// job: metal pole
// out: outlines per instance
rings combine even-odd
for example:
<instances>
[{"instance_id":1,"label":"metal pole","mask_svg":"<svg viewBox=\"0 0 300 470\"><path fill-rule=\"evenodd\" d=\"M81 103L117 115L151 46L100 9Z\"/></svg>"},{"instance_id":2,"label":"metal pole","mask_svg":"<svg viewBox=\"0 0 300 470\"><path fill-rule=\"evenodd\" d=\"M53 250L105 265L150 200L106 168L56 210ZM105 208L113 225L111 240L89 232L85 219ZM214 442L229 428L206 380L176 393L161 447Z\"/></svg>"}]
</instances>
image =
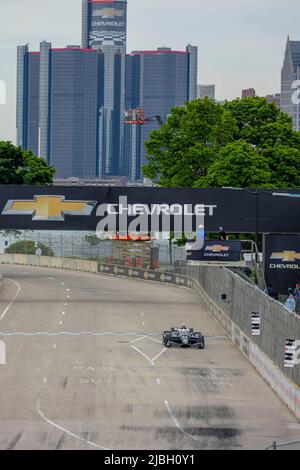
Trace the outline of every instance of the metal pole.
<instances>
[{"instance_id":1,"label":"metal pole","mask_svg":"<svg viewBox=\"0 0 300 470\"><path fill-rule=\"evenodd\" d=\"M259 198L260 194L257 189L256 192L256 243L258 251L259 251L258 243L259 227Z\"/></svg>"}]
</instances>

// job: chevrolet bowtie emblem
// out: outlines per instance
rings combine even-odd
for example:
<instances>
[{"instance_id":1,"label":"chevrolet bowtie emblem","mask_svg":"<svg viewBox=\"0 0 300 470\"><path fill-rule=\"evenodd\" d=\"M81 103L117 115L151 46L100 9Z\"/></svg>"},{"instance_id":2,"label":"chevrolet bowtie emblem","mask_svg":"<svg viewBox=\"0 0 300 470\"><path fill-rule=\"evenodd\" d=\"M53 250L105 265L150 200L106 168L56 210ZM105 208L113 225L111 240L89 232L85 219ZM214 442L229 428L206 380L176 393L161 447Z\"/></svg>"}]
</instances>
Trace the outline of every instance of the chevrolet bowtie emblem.
<instances>
[{"instance_id":1,"label":"chevrolet bowtie emblem","mask_svg":"<svg viewBox=\"0 0 300 470\"><path fill-rule=\"evenodd\" d=\"M79 216L90 216L96 203L95 201L66 201L64 196L46 196L42 195L40 196L34 196L34 200L9 200L6 205L1 215L31 215L33 221L64 221L66 215Z\"/></svg>"},{"instance_id":2,"label":"chevrolet bowtie emblem","mask_svg":"<svg viewBox=\"0 0 300 470\"><path fill-rule=\"evenodd\" d=\"M284 251L282 252L273 253L270 259L280 259L284 262L289 262L287 261L294 262L297 260L300 260L300 253L298 253L294 251Z\"/></svg>"},{"instance_id":3,"label":"chevrolet bowtie emblem","mask_svg":"<svg viewBox=\"0 0 300 470\"><path fill-rule=\"evenodd\" d=\"M215 246L210 246L206 247L206 251L211 251L215 253L220 252L227 251L225 252L229 251L229 247L227 247L220 245L213 245Z\"/></svg>"}]
</instances>

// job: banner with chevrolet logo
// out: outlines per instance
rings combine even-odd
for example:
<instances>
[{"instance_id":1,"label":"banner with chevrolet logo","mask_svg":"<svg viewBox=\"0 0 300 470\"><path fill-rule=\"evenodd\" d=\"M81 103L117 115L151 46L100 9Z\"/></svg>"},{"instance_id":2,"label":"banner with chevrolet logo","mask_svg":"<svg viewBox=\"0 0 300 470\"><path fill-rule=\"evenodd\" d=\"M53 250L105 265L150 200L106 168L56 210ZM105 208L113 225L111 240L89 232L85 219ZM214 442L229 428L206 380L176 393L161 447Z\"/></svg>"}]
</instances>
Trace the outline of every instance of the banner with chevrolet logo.
<instances>
[{"instance_id":1,"label":"banner with chevrolet logo","mask_svg":"<svg viewBox=\"0 0 300 470\"><path fill-rule=\"evenodd\" d=\"M120 214L124 209L120 203L120 198L127 198L128 208L128 224L135 218L135 214L144 208L150 220L154 212L179 214L192 216L193 222L193 230L196 231L196 215L202 212L205 216L205 232L217 232L222 225L227 233L252 233L256 231L256 220L258 216L259 233L300 233L299 200L286 197L273 197L273 191L263 190L259 198L259 210L257 214L256 198L254 191L244 190L171 188L157 188L74 186L22 186L0 185L0 229L57 230L95 231L98 223L104 217L99 210L100 205L107 204L115 214ZM170 230L173 231L172 218Z\"/></svg>"},{"instance_id":2,"label":"banner with chevrolet logo","mask_svg":"<svg viewBox=\"0 0 300 470\"><path fill-rule=\"evenodd\" d=\"M265 240L265 276L267 284L271 284L277 293L282 294L288 294L288 289L293 288L294 289L297 283L300 283L300 235L284 234L286 235L276 235L266 235Z\"/></svg>"},{"instance_id":3,"label":"banner with chevrolet logo","mask_svg":"<svg viewBox=\"0 0 300 470\"><path fill-rule=\"evenodd\" d=\"M241 241L214 241L205 241L204 246L201 250L194 251L190 250L187 244L187 261L212 261L233 262L240 261L241 255Z\"/></svg>"}]
</instances>

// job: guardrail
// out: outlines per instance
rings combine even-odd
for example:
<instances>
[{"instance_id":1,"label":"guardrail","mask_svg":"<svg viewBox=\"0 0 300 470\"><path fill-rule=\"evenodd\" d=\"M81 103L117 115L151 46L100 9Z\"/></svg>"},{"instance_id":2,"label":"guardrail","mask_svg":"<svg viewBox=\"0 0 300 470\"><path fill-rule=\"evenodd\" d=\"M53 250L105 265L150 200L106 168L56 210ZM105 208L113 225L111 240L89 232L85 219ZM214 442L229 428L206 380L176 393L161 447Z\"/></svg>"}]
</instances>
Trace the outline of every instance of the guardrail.
<instances>
[{"instance_id":1,"label":"guardrail","mask_svg":"<svg viewBox=\"0 0 300 470\"><path fill-rule=\"evenodd\" d=\"M184 288L189 288L198 294L199 302L206 311L217 323L220 327L256 369L291 411L300 419L300 390L296 383L291 380L280 369L263 351L259 345L231 318L229 313L227 312L208 294L206 286L201 284L201 275L197 280L195 273L189 272L188 276L182 274L170 273L163 273L147 269L132 268L85 260L61 258L30 256L32 255L10 255L0 255L0 263L27 265L96 273L106 275L130 278L130 279L157 283ZM284 350L278 354L283 358ZM220 268L207 268L210 269L222 269Z\"/></svg>"}]
</instances>

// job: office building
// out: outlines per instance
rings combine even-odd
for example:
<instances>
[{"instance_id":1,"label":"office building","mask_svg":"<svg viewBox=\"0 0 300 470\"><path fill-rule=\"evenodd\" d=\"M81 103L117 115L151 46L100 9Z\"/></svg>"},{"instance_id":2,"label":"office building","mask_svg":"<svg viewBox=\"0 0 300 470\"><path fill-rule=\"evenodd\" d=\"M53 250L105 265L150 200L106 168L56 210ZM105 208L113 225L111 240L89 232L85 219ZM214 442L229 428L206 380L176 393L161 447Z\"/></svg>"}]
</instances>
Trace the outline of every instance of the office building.
<instances>
[{"instance_id":1,"label":"office building","mask_svg":"<svg viewBox=\"0 0 300 470\"><path fill-rule=\"evenodd\" d=\"M281 94L279 93L278 93L271 95L267 95L266 98L268 102L268 103L272 103L276 105L279 109L280 108L281 96Z\"/></svg>"},{"instance_id":2,"label":"office building","mask_svg":"<svg viewBox=\"0 0 300 470\"><path fill-rule=\"evenodd\" d=\"M193 46L187 46L186 51L175 51L165 47L150 51L136 51L127 55L126 68L126 109L142 109L145 117L159 116L165 122L173 107L183 106L185 102L196 99L197 95L197 48ZM131 180L141 180L141 165L145 163L145 143L149 138L150 133L154 130L159 128L159 122L154 118L152 122L147 122L143 125L126 125L125 152L125 171Z\"/></svg>"},{"instance_id":3,"label":"office building","mask_svg":"<svg viewBox=\"0 0 300 470\"><path fill-rule=\"evenodd\" d=\"M298 131L300 130L300 41L291 41L288 36L286 47L284 61L281 76L281 102L280 106L282 111L288 114L293 120L294 129Z\"/></svg>"},{"instance_id":4,"label":"office building","mask_svg":"<svg viewBox=\"0 0 300 470\"><path fill-rule=\"evenodd\" d=\"M82 49L90 48L100 50L104 57L104 76L102 93L104 100L99 115L99 139L98 143L99 161L99 177L104 178L124 174L124 132L125 80L126 37L127 25L127 0L83 0L82 5Z\"/></svg>"},{"instance_id":5,"label":"office building","mask_svg":"<svg viewBox=\"0 0 300 470\"><path fill-rule=\"evenodd\" d=\"M17 96L17 143L25 149L30 149L56 168L56 177L61 178L75 177L82 178L96 178L99 173L99 155L96 143L99 135L99 126L98 117L99 111L103 105L103 96L102 89L104 70L104 58L102 53L96 50L72 48L55 49L51 47L51 43L42 41L39 52L30 52L28 46L18 46Z\"/></svg>"},{"instance_id":6,"label":"office building","mask_svg":"<svg viewBox=\"0 0 300 470\"><path fill-rule=\"evenodd\" d=\"M209 85L198 85L197 88L197 97L201 99L207 97L213 100L215 100L215 85L213 84Z\"/></svg>"},{"instance_id":7,"label":"office building","mask_svg":"<svg viewBox=\"0 0 300 470\"><path fill-rule=\"evenodd\" d=\"M242 90L242 98L256 97L256 92L254 88L250 88L248 89Z\"/></svg>"}]
</instances>

